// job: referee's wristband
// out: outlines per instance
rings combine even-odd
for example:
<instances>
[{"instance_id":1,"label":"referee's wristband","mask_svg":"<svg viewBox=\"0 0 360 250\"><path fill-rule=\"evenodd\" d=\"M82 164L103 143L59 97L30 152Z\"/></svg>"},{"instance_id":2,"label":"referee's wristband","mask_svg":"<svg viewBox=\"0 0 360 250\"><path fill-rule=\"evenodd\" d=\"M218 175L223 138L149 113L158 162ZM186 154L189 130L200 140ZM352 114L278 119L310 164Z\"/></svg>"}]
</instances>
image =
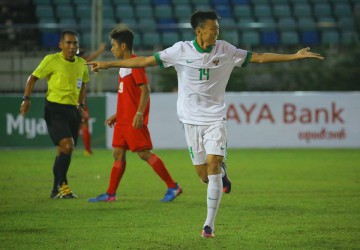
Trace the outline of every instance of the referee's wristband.
<instances>
[{"instance_id":1,"label":"referee's wristband","mask_svg":"<svg viewBox=\"0 0 360 250\"><path fill-rule=\"evenodd\" d=\"M84 103L80 103L79 102L78 107L82 107L80 108L85 109L86 108L86 104Z\"/></svg>"},{"instance_id":2,"label":"referee's wristband","mask_svg":"<svg viewBox=\"0 0 360 250\"><path fill-rule=\"evenodd\" d=\"M30 97L25 95L22 97L22 99L25 103L25 101L30 101Z\"/></svg>"}]
</instances>

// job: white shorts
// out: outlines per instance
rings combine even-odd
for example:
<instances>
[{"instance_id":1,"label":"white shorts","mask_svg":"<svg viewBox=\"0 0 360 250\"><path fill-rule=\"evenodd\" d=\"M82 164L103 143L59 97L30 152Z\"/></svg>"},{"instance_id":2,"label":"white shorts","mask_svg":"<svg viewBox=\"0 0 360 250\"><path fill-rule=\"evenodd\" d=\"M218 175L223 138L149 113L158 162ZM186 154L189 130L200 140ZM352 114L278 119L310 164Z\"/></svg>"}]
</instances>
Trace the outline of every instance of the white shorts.
<instances>
[{"instance_id":1,"label":"white shorts","mask_svg":"<svg viewBox=\"0 0 360 250\"><path fill-rule=\"evenodd\" d=\"M193 165L200 165L206 163L206 158L208 154L215 155L226 156L227 136L227 128L225 122L218 123L209 125L196 125L184 124L185 134L186 139L190 156L192 160Z\"/></svg>"}]
</instances>

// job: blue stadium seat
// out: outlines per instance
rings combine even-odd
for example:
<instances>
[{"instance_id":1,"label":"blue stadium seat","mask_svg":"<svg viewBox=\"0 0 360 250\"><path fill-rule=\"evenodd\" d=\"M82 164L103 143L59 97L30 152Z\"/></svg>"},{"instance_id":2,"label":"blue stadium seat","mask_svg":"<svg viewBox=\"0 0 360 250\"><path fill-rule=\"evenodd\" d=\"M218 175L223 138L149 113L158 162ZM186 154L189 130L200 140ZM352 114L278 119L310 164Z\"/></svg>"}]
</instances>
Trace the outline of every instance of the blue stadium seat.
<instances>
[{"instance_id":1,"label":"blue stadium seat","mask_svg":"<svg viewBox=\"0 0 360 250\"><path fill-rule=\"evenodd\" d=\"M250 4L250 1L252 0L230 0L231 4L234 5L245 5Z\"/></svg>"},{"instance_id":2,"label":"blue stadium seat","mask_svg":"<svg viewBox=\"0 0 360 250\"><path fill-rule=\"evenodd\" d=\"M199 10L203 10L204 11L212 9L211 5L207 4L203 4L201 3L195 2L193 8L194 12Z\"/></svg>"},{"instance_id":3,"label":"blue stadium seat","mask_svg":"<svg viewBox=\"0 0 360 250\"><path fill-rule=\"evenodd\" d=\"M162 45L165 47L169 47L173 45L175 43L179 41L180 41L180 37L178 33L179 32L163 32L162 35Z\"/></svg>"},{"instance_id":4,"label":"blue stadium seat","mask_svg":"<svg viewBox=\"0 0 360 250\"><path fill-rule=\"evenodd\" d=\"M332 16L331 4L320 3L316 3L318 4L314 4L314 15L318 17L325 16Z\"/></svg>"},{"instance_id":5,"label":"blue stadium seat","mask_svg":"<svg viewBox=\"0 0 360 250\"><path fill-rule=\"evenodd\" d=\"M206 5L210 5L210 4L209 0L197 0L193 1L195 0L191 1L194 3L192 4Z\"/></svg>"},{"instance_id":6,"label":"blue stadium seat","mask_svg":"<svg viewBox=\"0 0 360 250\"><path fill-rule=\"evenodd\" d=\"M72 6L70 5L61 5L57 6L56 10L56 14L58 18L73 18L74 16L74 11Z\"/></svg>"},{"instance_id":7,"label":"blue stadium seat","mask_svg":"<svg viewBox=\"0 0 360 250\"><path fill-rule=\"evenodd\" d=\"M275 4L273 7L273 12L275 17L288 17L292 16L290 5L286 4Z\"/></svg>"},{"instance_id":8,"label":"blue stadium seat","mask_svg":"<svg viewBox=\"0 0 360 250\"><path fill-rule=\"evenodd\" d=\"M152 18L142 18L138 20L140 21L139 22L138 24L140 29L147 31L151 31L154 32L156 30L157 26L156 21Z\"/></svg>"},{"instance_id":9,"label":"blue stadium seat","mask_svg":"<svg viewBox=\"0 0 360 250\"><path fill-rule=\"evenodd\" d=\"M92 0L76 0L73 2L75 6L84 5L91 6L92 2Z\"/></svg>"},{"instance_id":10,"label":"blue stadium seat","mask_svg":"<svg viewBox=\"0 0 360 250\"><path fill-rule=\"evenodd\" d=\"M121 6L123 5L118 5L115 9L115 15L118 19L123 18L134 18L135 16L133 8L131 5L127 5Z\"/></svg>"},{"instance_id":11,"label":"blue stadium seat","mask_svg":"<svg viewBox=\"0 0 360 250\"><path fill-rule=\"evenodd\" d=\"M72 1L73 0L53 0L53 4L60 6L59 5L65 6L63 5L71 5Z\"/></svg>"},{"instance_id":12,"label":"blue stadium seat","mask_svg":"<svg viewBox=\"0 0 360 250\"><path fill-rule=\"evenodd\" d=\"M255 17L259 18L266 17L272 17L272 11L270 5L264 4L256 4L258 5L254 5L254 13Z\"/></svg>"},{"instance_id":13,"label":"blue stadium seat","mask_svg":"<svg viewBox=\"0 0 360 250\"><path fill-rule=\"evenodd\" d=\"M339 44L340 38L340 37L339 33L335 30L326 30L328 31L323 31L321 34L321 38L322 44L329 45L335 45Z\"/></svg>"},{"instance_id":14,"label":"blue stadium seat","mask_svg":"<svg viewBox=\"0 0 360 250\"><path fill-rule=\"evenodd\" d=\"M165 5L171 5L171 0L152 0L152 4L156 6Z\"/></svg>"},{"instance_id":15,"label":"blue stadium seat","mask_svg":"<svg viewBox=\"0 0 360 250\"><path fill-rule=\"evenodd\" d=\"M292 4L308 4L309 2L309 0L290 0L288 1Z\"/></svg>"},{"instance_id":16,"label":"blue stadium seat","mask_svg":"<svg viewBox=\"0 0 360 250\"><path fill-rule=\"evenodd\" d=\"M152 48L157 45L160 45L161 43L161 38L159 33L155 32L144 32L143 34L142 45L146 48Z\"/></svg>"},{"instance_id":17,"label":"blue stadium seat","mask_svg":"<svg viewBox=\"0 0 360 250\"><path fill-rule=\"evenodd\" d=\"M172 4L177 7L179 5L186 5L191 6L191 0L172 0Z\"/></svg>"},{"instance_id":18,"label":"blue stadium seat","mask_svg":"<svg viewBox=\"0 0 360 250\"><path fill-rule=\"evenodd\" d=\"M123 7L128 6L130 6L133 1L129 0L112 0L113 5L116 7L123 6Z\"/></svg>"},{"instance_id":19,"label":"blue stadium seat","mask_svg":"<svg viewBox=\"0 0 360 250\"><path fill-rule=\"evenodd\" d=\"M83 32L80 37L80 46L86 48L90 48L91 44L91 33L89 32Z\"/></svg>"},{"instance_id":20,"label":"blue stadium seat","mask_svg":"<svg viewBox=\"0 0 360 250\"><path fill-rule=\"evenodd\" d=\"M308 4L294 4L293 11L294 15L299 18L302 17L307 17L312 16L311 6Z\"/></svg>"},{"instance_id":21,"label":"blue stadium seat","mask_svg":"<svg viewBox=\"0 0 360 250\"><path fill-rule=\"evenodd\" d=\"M153 18L153 10L151 6L145 5L137 5L135 9L136 17L140 19L147 18Z\"/></svg>"},{"instance_id":22,"label":"blue stadium seat","mask_svg":"<svg viewBox=\"0 0 360 250\"><path fill-rule=\"evenodd\" d=\"M220 29L226 28L224 29L230 28L234 28L238 25L237 24L233 18L221 18L219 21Z\"/></svg>"},{"instance_id":23,"label":"blue stadium seat","mask_svg":"<svg viewBox=\"0 0 360 250\"><path fill-rule=\"evenodd\" d=\"M261 32L261 43L264 45L272 45L276 46L280 44L280 42L279 35L277 31L265 31Z\"/></svg>"},{"instance_id":24,"label":"blue stadium seat","mask_svg":"<svg viewBox=\"0 0 360 250\"><path fill-rule=\"evenodd\" d=\"M103 21L103 33L106 35L116 26L117 22L115 19L110 17L111 18L105 18L104 16L102 23Z\"/></svg>"},{"instance_id":25,"label":"blue stadium seat","mask_svg":"<svg viewBox=\"0 0 360 250\"><path fill-rule=\"evenodd\" d=\"M229 5L229 0L210 0L210 4L214 5L216 7L218 5Z\"/></svg>"},{"instance_id":26,"label":"blue stadium seat","mask_svg":"<svg viewBox=\"0 0 360 250\"><path fill-rule=\"evenodd\" d=\"M284 30L293 30L297 27L295 19L292 17L281 17L283 18L279 18L277 23L279 28L279 29Z\"/></svg>"},{"instance_id":27,"label":"blue stadium seat","mask_svg":"<svg viewBox=\"0 0 360 250\"><path fill-rule=\"evenodd\" d=\"M86 30L90 31L91 23L91 19L87 18L81 18L83 19L79 19L79 26L82 30Z\"/></svg>"},{"instance_id":28,"label":"blue stadium seat","mask_svg":"<svg viewBox=\"0 0 360 250\"><path fill-rule=\"evenodd\" d=\"M340 17L338 20L338 26L340 30L345 31L354 31L355 29L355 21L351 15L350 16L344 17Z\"/></svg>"},{"instance_id":29,"label":"blue stadium seat","mask_svg":"<svg viewBox=\"0 0 360 250\"><path fill-rule=\"evenodd\" d=\"M152 0L137 0L132 2L135 4L133 5L138 6L142 6L140 5L147 6L151 6L152 2Z\"/></svg>"},{"instance_id":30,"label":"blue stadium seat","mask_svg":"<svg viewBox=\"0 0 360 250\"><path fill-rule=\"evenodd\" d=\"M233 29L231 30L228 29L221 32L221 39L225 40L230 43L237 47L239 44L240 38L239 40L239 35L236 29Z\"/></svg>"},{"instance_id":31,"label":"blue stadium seat","mask_svg":"<svg viewBox=\"0 0 360 250\"><path fill-rule=\"evenodd\" d=\"M330 0L309 0L312 4L321 3L323 3L330 4Z\"/></svg>"},{"instance_id":32,"label":"blue stadium seat","mask_svg":"<svg viewBox=\"0 0 360 250\"><path fill-rule=\"evenodd\" d=\"M245 46L255 46L260 45L260 36L258 32L256 31L251 30L249 31L243 31L241 37L241 44Z\"/></svg>"},{"instance_id":33,"label":"blue stadium seat","mask_svg":"<svg viewBox=\"0 0 360 250\"><path fill-rule=\"evenodd\" d=\"M215 9L218 15L222 18L232 18L232 12L229 6L227 5L217 5L216 4Z\"/></svg>"},{"instance_id":34,"label":"blue stadium seat","mask_svg":"<svg viewBox=\"0 0 360 250\"><path fill-rule=\"evenodd\" d=\"M57 48L59 43L60 38L60 34L56 32L43 32L41 36L41 42L43 47L46 48Z\"/></svg>"},{"instance_id":35,"label":"blue stadium seat","mask_svg":"<svg viewBox=\"0 0 360 250\"><path fill-rule=\"evenodd\" d=\"M191 41L195 39L195 34L193 30L191 29L185 29L186 30L183 30L180 32L181 36L181 40L184 41Z\"/></svg>"},{"instance_id":36,"label":"blue stadium seat","mask_svg":"<svg viewBox=\"0 0 360 250\"><path fill-rule=\"evenodd\" d=\"M161 19L168 18L173 18L172 9L170 5L158 5L156 6L155 7L154 14L155 18Z\"/></svg>"},{"instance_id":37,"label":"blue stadium seat","mask_svg":"<svg viewBox=\"0 0 360 250\"><path fill-rule=\"evenodd\" d=\"M350 5L345 3L338 3L334 5L334 13L336 17L349 17L353 15L352 10ZM359 2L360 4L360 1Z\"/></svg>"},{"instance_id":38,"label":"blue stadium seat","mask_svg":"<svg viewBox=\"0 0 360 250\"><path fill-rule=\"evenodd\" d=\"M35 14L37 18L55 18L54 12L52 6L50 5L39 5L35 7Z\"/></svg>"},{"instance_id":39,"label":"blue stadium seat","mask_svg":"<svg viewBox=\"0 0 360 250\"><path fill-rule=\"evenodd\" d=\"M133 29L137 28L138 23L136 18L120 18L119 21L120 23L124 24L130 28L130 29L135 30Z\"/></svg>"},{"instance_id":40,"label":"blue stadium seat","mask_svg":"<svg viewBox=\"0 0 360 250\"><path fill-rule=\"evenodd\" d=\"M295 31L282 31L280 34L281 39L281 43L284 45L295 45L299 44L299 36L297 32Z\"/></svg>"},{"instance_id":41,"label":"blue stadium seat","mask_svg":"<svg viewBox=\"0 0 360 250\"><path fill-rule=\"evenodd\" d=\"M140 33L136 32L134 32L134 41L133 46L135 50L138 48L140 48L142 45L142 40L141 36L142 37Z\"/></svg>"},{"instance_id":42,"label":"blue stadium seat","mask_svg":"<svg viewBox=\"0 0 360 250\"><path fill-rule=\"evenodd\" d=\"M174 17L177 18L190 18L190 17L192 13L192 8L188 5L177 5L174 9Z\"/></svg>"},{"instance_id":43,"label":"blue stadium seat","mask_svg":"<svg viewBox=\"0 0 360 250\"><path fill-rule=\"evenodd\" d=\"M271 0L271 2L273 5L282 4L289 4L289 0Z\"/></svg>"},{"instance_id":44,"label":"blue stadium seat","mask_svg":"<svg viewBox=\"0 0 360 250\"><path fill-rule=\"evenodd\" d=\"M268 0L251 0L251 3L256 5L259 4L266 4L266 5L270 4L270 1Z\"/></svg>"},{"instance_id":45,"label":"blue stadium seat","mask_svg":"<svg viewBox=\"0 0 360 250\"><path fill-rule=\"evenodd\" d=\"M87 5L78 5L76 8L75 13L76 17L80 19L87 18L91 18L91 6Z\"/></svg>"},{"instance_id":46,"label":"blue stadium seat","mask_svg":"<svg viewBox=\"0 0 360 250\"><path fill-rule=\"evenodd\" d=\"M318 32L316 31L304 31L302 32L301 33L301 43L304 45L318 45L320 43L319 38Z\"/></svg>"},{"instance_id":47,"label":"blue stadium seat","mask_svg":"<svg viewBox=\"0 0 360 250\"><path fill-rule=\"evenodd\" d=\"M359 37L358 33L354 32L345 31L341 32L341 43L345 45L359 44Z\"/></svg>"},{"instance_id":48,"label":"blue stadium seat","mask_svg":"<svg viewBox=\"0 0 360 250\"><path fill-rule=\"evenodd\" d=\"M114 14L113 7L109 5L103 5L102 10L103 18L114 18Z\"/></svg>"},{"instance_id":49,"label":"blue stadium seat","mask_svg":"<svg viewBox=\"0 0 360 250\"><path fill-rule=\"evenodd\" d=\"M239 18L251 18L253 17L252 10L250 5L235 5L234 8L234 17Z\"/></svg>"},{"instance_id":50,"label":"blue stadium seat","mask_svg":"<svg viewBox=\"0 0 360 250\"><path fill-rule=\"evenodd\" d=\"M167 18L163 19L158 19L157 22L157 28L158 30L170 32L171 31L176 31L177 29L177 23L175 19L171 18Z\"/></svg>"},{"instance_id":51,"label":"blue stadium seat","mask_svg":"<svg viewBox=\"0 0 360 250\"><path fill-rule=\"evenodd\" d=\"M313 17L304 17L302 18L298 18L298 29L302 31L312 31L316 29L317 27L317 25Z\"/></svg>"},{"instance_id":52,"label":"blue stadium seat","mask_svg":"<svg viewBox=\"0 0 360 250\"><path fill-rule=\"evenodd\" d=\"M329 1L333 4L340 3L346 3L347 4L351 2L355 3L358 2L359 4L360 1L358 0L331 0Z\"/></svg>"},{"instance_id":53,"label":"blue stadium seat","mask_svg":"<svg viewBox=\"0 0 360 250\"><path fill-rule=\"evenodd\" d=\"M32 1L35 6L38 5L50 5L52 4L52 0L34 0Z\"/></svg>"}]
</instances>

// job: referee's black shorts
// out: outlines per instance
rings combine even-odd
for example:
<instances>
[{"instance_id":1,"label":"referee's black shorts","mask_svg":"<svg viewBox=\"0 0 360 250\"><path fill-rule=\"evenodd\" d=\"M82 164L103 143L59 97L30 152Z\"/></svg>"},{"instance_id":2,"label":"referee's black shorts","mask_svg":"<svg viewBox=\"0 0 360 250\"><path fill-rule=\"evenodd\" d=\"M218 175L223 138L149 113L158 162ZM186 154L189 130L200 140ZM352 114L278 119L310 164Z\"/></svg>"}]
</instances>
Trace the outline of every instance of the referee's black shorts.
<instances>
[{"instance_id":1,"label":"referee's black shorts","mask_svg":"<svg viewBox=\"0 0 360 250\"><path fill-rule=\"evenodd\" d=\"M47 126L48 132L52 140L55 145L59 145L59 142L63 139L72 137L76 146L77 143L78 135L79 134L79 130L81 123L81 116L76 106L71 105L67 105L51 102L45 99L45 107L44 118L46 122Z\"/></svg>"}]
</instances>

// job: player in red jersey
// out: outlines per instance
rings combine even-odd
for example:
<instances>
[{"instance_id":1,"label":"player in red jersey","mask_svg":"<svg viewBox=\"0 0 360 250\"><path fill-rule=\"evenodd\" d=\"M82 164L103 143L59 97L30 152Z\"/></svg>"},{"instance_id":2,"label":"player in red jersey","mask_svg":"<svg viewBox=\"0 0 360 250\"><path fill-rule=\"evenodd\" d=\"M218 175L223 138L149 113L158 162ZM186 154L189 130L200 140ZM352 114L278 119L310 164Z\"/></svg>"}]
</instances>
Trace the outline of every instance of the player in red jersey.
<instances>
[{"instance_id":1,"label":"player in red jersey","mask_svg":"<svg viewBox=\"0 0 360 250\"><path fill-rule=\"evenodd\" d=\"M116 201L116 191L126 168L126 151L130 150L137 153L141 159L145 161L152 167L155 172L166 184L168 189L164 197L161 201L167 202L172 200L182 193L182 189L172 178L161 159L150 151L153 147L149 131L147 126L149 117L150 97L150 90L146 74L144 68L120 68L119 75L117 110L116 114L108 118L104 123L110 127L114 127L113 142L112 141L114 162L110 177L110 181L107 192L96 197L88 200L89 202L112 201ZM125 27L117 27L110 34L112 48L111 51L116 58L121 59L128 59L136 56L132 52L134 35L131 30Z\"/></svg>"}]
</instances>

